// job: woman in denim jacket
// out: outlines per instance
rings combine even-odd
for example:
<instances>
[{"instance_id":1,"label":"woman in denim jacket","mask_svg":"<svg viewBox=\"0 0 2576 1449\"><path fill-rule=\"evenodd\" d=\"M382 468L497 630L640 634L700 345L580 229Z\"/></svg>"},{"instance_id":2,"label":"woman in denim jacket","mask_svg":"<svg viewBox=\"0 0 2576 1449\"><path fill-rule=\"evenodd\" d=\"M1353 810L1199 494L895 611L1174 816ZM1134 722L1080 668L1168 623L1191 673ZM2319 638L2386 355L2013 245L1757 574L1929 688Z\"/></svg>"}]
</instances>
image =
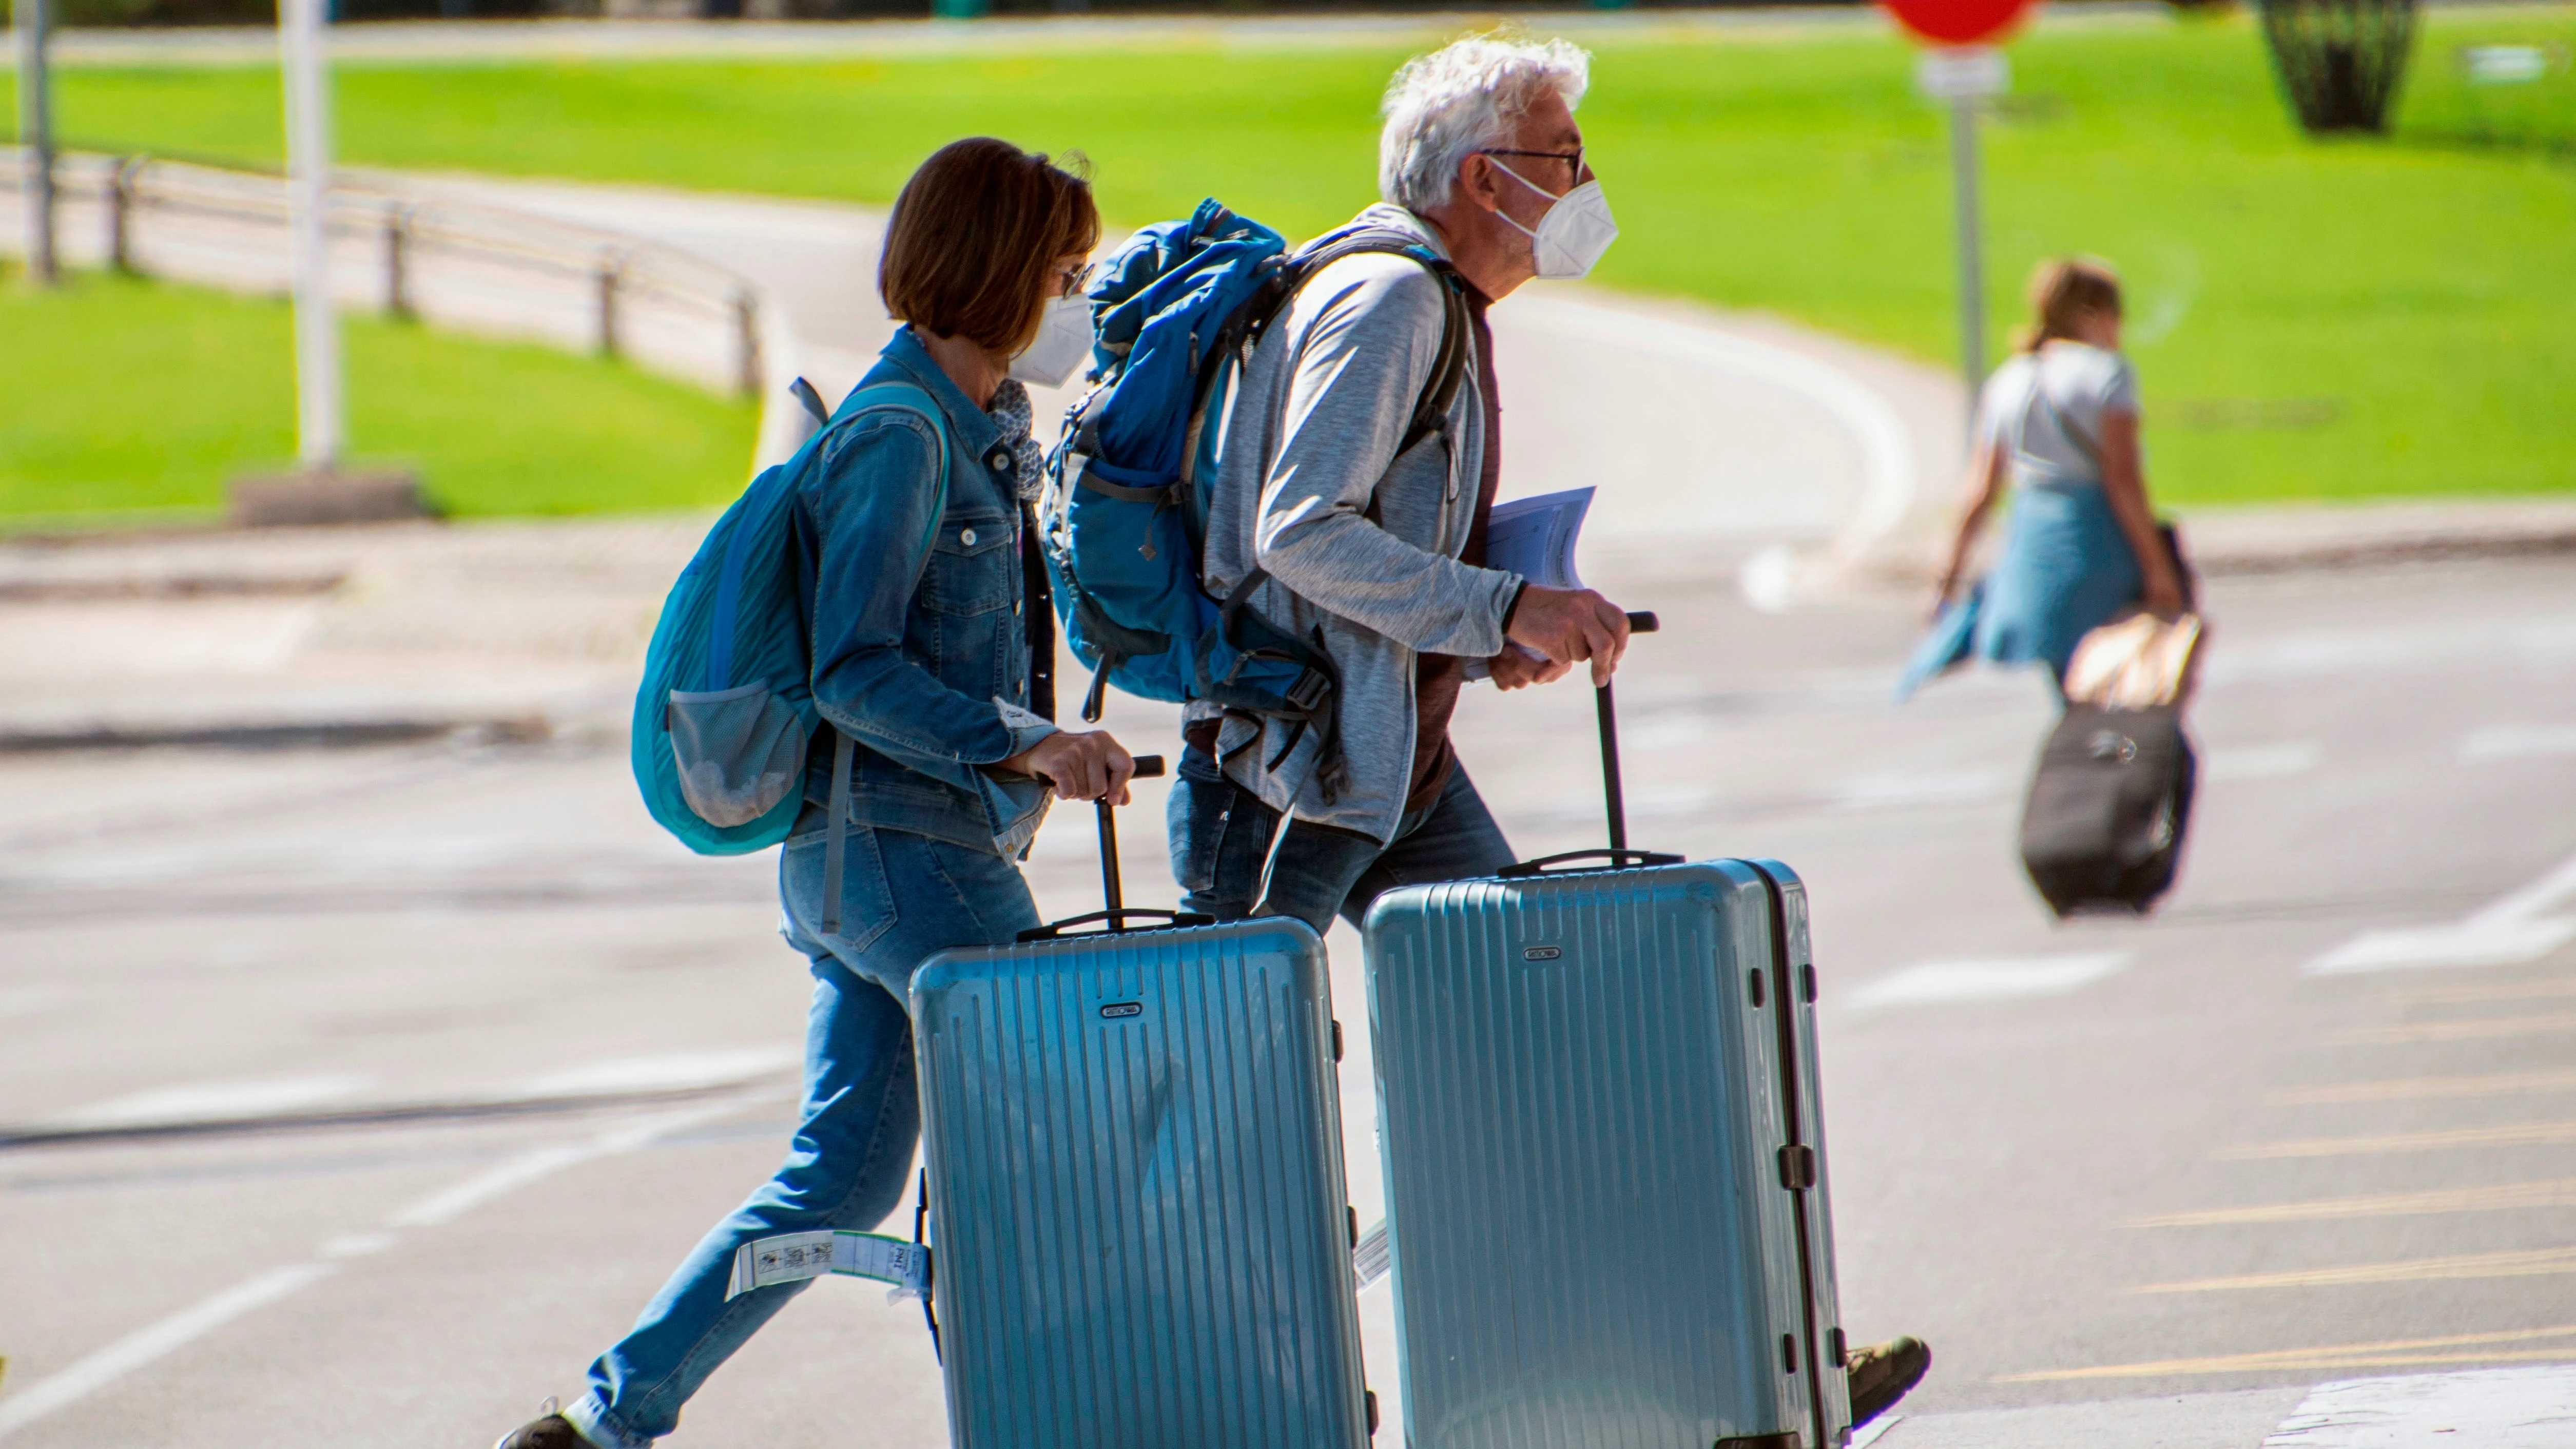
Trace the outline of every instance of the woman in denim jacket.
<instances>
[{"instance_id":1,"label":"woman in denim jacket","mask_svg":"<svg viewBox=\"0 0 2576 1449\"><path fill-rule=\"evenodd\" d=\"M815 566L813 689L824 720L857 743L838 934L823 932L823 867L832 751L818 735L803 814L781 855L782 935L810 958L814 978L802 1119L782 1169L699 1242L625 1337L592 1365L584 1397L505 1436L498 1449L639 1449L674 1429L681 1407L711 1372L806 1284L789 1282L726 1297L737 1247L777 1233L877 1226L902 1199L919 1124L907 993L913 970L940 949L1007 943L1040 920L1017 865L1050 797L1122 800L1133 762L1108 734L1057 731L1043 676L1032 681L1031 631L1052 650L1045 600L1029 586L1021 549L1040 475L1023 378L1059 383L1088 346L1078 282L1100 223L1086 182L996 139L954 142L926 161L900 194L885 239L878 284L890 314L906 322L861 384L908 383L930 396L938 418L888 407L838 430L808 466L800 511Z\"/></svg>"}]
</instances>

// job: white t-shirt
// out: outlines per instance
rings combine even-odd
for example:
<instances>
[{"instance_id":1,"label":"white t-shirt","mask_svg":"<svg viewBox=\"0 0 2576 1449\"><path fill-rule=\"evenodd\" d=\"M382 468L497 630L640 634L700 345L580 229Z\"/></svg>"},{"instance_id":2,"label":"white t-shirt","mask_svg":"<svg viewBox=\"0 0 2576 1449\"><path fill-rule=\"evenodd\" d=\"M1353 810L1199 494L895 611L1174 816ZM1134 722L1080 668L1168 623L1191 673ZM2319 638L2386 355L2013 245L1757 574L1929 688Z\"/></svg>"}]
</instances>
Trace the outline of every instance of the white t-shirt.
<instances>
[{"instance_id":1,"label":"white t-shirt","mask_svg":"<svg viewBox=\"0 0 2576 1449\"><path fill-rule=\"evenodd\" d=\"M2138 414L2141 396L2135 370L2124 355L2061 338L2045 344L2037 354L2018 353L1996 369L1983 389L1979 407L1978 438L2013 452L2016 473L2100 483L2099 444L2103 416L2109 413Z\"/></svg>"}]
</instances>

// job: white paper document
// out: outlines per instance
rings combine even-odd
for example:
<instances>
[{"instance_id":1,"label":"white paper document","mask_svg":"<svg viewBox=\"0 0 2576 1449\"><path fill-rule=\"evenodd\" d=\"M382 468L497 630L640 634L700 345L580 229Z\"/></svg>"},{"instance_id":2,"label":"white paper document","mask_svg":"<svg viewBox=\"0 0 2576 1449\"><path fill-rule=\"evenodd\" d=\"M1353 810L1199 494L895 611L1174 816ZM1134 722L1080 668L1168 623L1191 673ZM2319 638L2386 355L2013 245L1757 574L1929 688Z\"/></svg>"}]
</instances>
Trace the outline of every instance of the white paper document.
<instances>
[{"instance_id":1,"label":"white paper document","mask_svg":"<svg viewBox=\"0 0 2576 1449\"><path fill-rule=\"evenodd\" d=\"M1557 589L1579 589L1583 586L1576 574L1575 555L1580 528L1596 489L1585 487L1497 504L1489 515L1485 566L1520 574L1534 584Z\"/></svg>"},{"instance_id":2,"label":"white paper document","mask_svg":"<svg viewBox=\"0 0 2576 1449\"><path fill-rule=\"evenodd\" d=\"M1517 573L1533 584L1554 589L1579 589L1584 587L1576 573L1575 558L1580 528L1596 489L1585 487L1496 504L1489 516L1484 566ZM1472 680L1488 678L1487 661L1477 660L1466 665L1465 678Z\"/></svg>"}]
</instances>

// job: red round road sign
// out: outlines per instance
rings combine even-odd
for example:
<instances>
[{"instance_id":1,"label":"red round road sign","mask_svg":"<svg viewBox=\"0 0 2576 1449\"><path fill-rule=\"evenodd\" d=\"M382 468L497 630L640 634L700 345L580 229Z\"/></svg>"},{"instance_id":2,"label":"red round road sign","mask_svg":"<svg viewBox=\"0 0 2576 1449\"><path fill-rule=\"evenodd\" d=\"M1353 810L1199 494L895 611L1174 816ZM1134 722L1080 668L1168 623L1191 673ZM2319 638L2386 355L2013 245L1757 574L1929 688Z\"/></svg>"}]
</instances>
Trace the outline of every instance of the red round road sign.
<instances>
[{"instance_id":1,"label":"red round road sign","mask_svg":"<svg viewBox=\"0 0 2576 1449\"><path fill-rule=\"evenodd\" d=\"M1903 27L1917 38L1936 45L1951 46L1980 44L1992 40L2013 27L2024 15L2030 0L1882 0Z\"/></svg>"}]
</instances>

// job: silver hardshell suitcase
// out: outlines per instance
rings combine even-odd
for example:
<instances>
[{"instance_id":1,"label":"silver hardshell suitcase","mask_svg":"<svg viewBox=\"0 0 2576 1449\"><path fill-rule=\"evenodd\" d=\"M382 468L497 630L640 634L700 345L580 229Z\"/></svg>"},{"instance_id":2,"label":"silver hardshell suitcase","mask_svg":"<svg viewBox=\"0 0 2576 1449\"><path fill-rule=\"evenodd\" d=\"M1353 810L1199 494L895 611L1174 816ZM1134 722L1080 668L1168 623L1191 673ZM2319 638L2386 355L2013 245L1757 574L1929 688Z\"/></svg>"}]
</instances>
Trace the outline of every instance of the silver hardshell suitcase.
<instances>
[{"instance_id":1,"label":"silver hardshell suitcase","mask_svg":"<svg viewBox=\"0 0 2576 1449\"><path fill-rule=\"evenodd\" d=\"M1412 1449L1829 1449L1850 1439L1816 1068L1815 989L1803 885L1777 862L1680 860L1626 849L1608 690L1599 701L1614 847L1533 861L1496 878L1405 888L1379 899L1364 932L1407 1440Z\"/></svg>"},{"instance_id":2,"label":"silver hardshell suitcase","mask_svg":"<svg viewBox=\"0 0 2576 1449\"><path fill-rule=\"evenodd\" d=\"M1363 1384L1335 1075L1338 1046L1322 941L1300 921L1279 919L1212 925L1205 918L1125 909L1119 900L1109 811L1101 807L1107 911L1042 928L1007 948L945 951L923 965L912 987L935 1268L932 1288L954 1444L976 1449L1361 1449L1373 1428L1374 1406ZM1063 928L1098 921L1108 929L1070 934Z\"/></svg>"}]
</instances>

